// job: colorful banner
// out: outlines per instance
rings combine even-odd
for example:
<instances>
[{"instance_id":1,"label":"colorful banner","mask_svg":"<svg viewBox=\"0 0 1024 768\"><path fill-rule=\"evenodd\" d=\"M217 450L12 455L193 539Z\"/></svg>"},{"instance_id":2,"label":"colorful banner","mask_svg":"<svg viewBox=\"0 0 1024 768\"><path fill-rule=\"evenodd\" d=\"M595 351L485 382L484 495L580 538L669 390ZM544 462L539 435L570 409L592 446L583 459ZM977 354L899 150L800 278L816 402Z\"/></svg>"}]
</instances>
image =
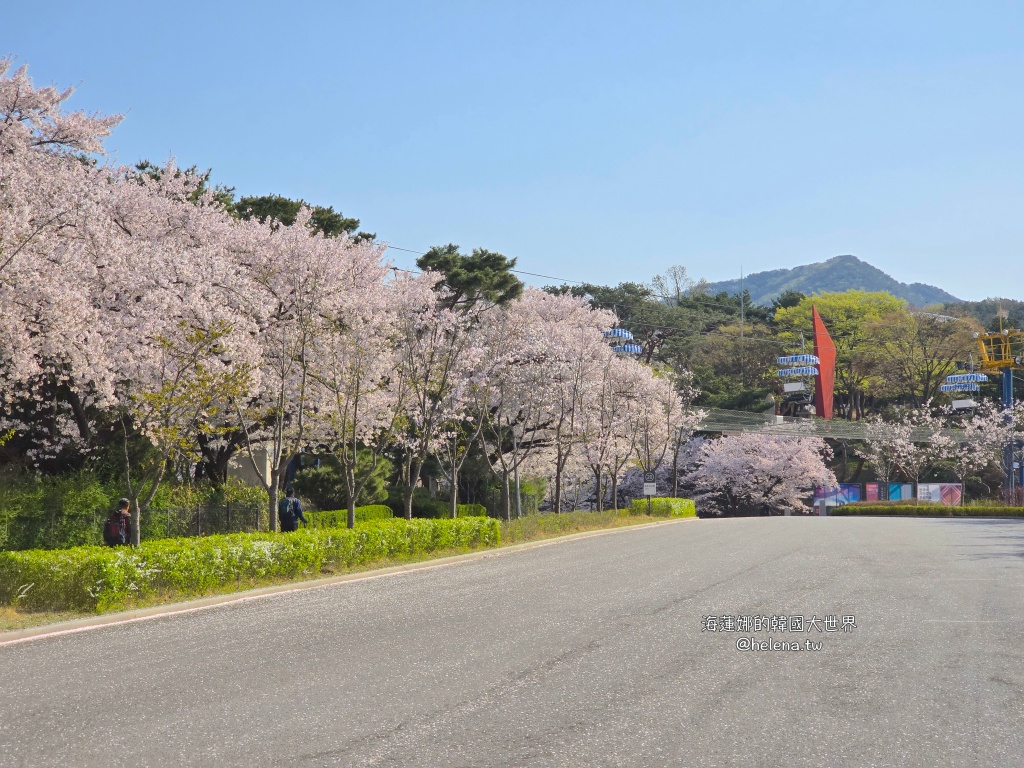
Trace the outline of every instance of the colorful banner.
<instances>
[{"instance_id":1,"label":"colorful banner","mask_svg":"<svg viewBox=\"0 0 1024 768\"><path fill-rule=\"evenodd\" d=\"M938 503L948 506L961 506L963 493L961 483L919 483L917 497L919 501Z\"/></svg>"},{"instance_id":2,"label":"colorful banner","mask_svg":"<svg viewBox=\"0 0 1024 768\"><path fill-rule=\"evenodd\" d=\"M840 505L861 500L861 488L860 484L840 484L839 488L834 487L832 488L820 487L815 489L814 495L815 505L819 502L823 500L829 505Z\"/></svg>"},{"instance_id":3,"label":"colorful banner","mask_svg":"<svg viewBox=\"0 0 1024 768\"><path fill-rule=\"evenodd\" d=\"M877 501L881 500L879 483L875 482L876 483L865 483L865 501Z\"/></svg>"},{"instance_id":4,"label":"colorful banner","mask_svg":"<svg viewBox=\"0 0 1024 768\"><path fill-rule=\"evenodd\" d=\"M912 500L914 497L914 488L912 483L889 483L888 488L888 501Z\"/></svg>"}]
</instances>

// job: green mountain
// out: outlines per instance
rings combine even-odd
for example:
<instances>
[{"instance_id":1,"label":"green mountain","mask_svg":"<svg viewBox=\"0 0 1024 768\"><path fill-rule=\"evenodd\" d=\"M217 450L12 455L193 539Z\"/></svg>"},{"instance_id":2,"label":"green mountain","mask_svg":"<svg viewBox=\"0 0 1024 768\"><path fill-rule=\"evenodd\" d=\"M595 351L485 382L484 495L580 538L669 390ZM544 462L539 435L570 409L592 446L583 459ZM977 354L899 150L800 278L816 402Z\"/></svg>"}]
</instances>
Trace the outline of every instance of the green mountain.
<instances>
[{"instance_id":1,"label":"green mountain","mask_svg":"<svg viewBox=\"0 0 1024 768\"><path fill-rule=\"evenodd\" d=\"M786 269L773 270L751 274L743 279L743 289L748 290L753 304L768 305L774 299L789 289L808 295L821 292L834 292L856 289L868 291L886 291L905 300L912 305L922 307L933 304L959 302L957 298L942 289L922 283L902 283L875 267L851 255L840 255L823 262ZM740 279L713 283L709 287L712 293L723 291L733 295L740 292Z\"/></svg>"}]
</instances>

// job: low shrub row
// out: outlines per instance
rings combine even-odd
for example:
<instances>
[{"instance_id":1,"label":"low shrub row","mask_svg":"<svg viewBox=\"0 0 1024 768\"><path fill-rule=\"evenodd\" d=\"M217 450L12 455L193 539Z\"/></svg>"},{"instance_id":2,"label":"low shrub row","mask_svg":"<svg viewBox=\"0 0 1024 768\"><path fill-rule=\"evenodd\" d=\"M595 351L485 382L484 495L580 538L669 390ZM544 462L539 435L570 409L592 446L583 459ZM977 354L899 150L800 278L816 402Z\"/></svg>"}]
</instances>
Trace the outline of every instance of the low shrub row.
<instances>
[{"instance_id":1,"label":"low shrub row","mask_svg":"<svg viewBox=\"0 0 1024 768\"><path fill-rule=\"evenodd\" d=\"M304 512L307 522L307 526L311 528L342 528L347 527L348 513L347 509L314 512ZM389 506L378 504L355 507L355 517L356 523L360 523L378 520L392 519L395 515Z\"/></svg>"},{"instance_id":2,"label":"low shrub row","mask_svg":"<svg viewBox=\"0 0 1024 768\"><path fill-rule=\"evenodd\" d=\"M499 546L502 537L497 520L476 517L452 520L379 520L361 524L355 528L308 528L286 534L234 534L144 542L140 548L110 548L86 546L62 550L31 550L0 553L0 605L11 605L23 610L64 610L106 612L161 597L173 599L204 594L233 585L243 585L268 579L313 577L328 569L342 569L362 566L386 558L411 556L449 549L464 549Z\"/></svg>"},{"instance_id":3,"label":"low shrub row","mask_svg":"<svg viewBox=\"0 0 1024 768\"><path fill-rule=\"evenodd\" d=\"M696 512L694 499L665 497L663 498L651 498L650 515L658 517L696 517ZM633 499L630 510L631 514L640 515L648 515L648 503L646 498L642 499Z\"/></svg>"},{"instance_id":4,"label":"low shrub row","mask_svg":"<svg viewBox=\"0 0 1024 768\"><path fill-rule=\"evenodd\" d=\"M947 506L933 503L913 504L887 503L858 503L829 508L828 515L833 516L905 516L928 517L1024 517L1024 507L994 506Z\"/></svg>"},{"instance_id":5,"label":"low shrub row","mask_svg":"<svg viewBox=\"0 0 1024 768\"><path fill-rule=\"evenodd\" d=\"M307 525L312 528L346 527L348 518L347 510L337 510L310 512L306 512ZM381 504L360 506L355 509L356 523L403 517L401 513L396 513L391 507ZM487 517L486 507L481 504L458 504L457 513L458 518L471 517ZM450 519L450 511L447 502L443 502L444 508L442 516L440 505L437 510L437 517L425 519Z\"/></svg>"}]
</instances>

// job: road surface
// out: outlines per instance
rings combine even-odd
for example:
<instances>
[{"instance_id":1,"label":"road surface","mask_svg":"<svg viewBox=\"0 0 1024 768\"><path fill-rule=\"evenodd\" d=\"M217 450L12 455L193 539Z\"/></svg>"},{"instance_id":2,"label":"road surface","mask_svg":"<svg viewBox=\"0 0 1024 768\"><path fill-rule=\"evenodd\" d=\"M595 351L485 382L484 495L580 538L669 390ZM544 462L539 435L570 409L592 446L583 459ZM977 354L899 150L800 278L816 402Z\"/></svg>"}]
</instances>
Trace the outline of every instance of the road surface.
<instances>
[{"instance_id":1,"label":"road surface","mask_svg":"<svg viewBox=\"0 0 1024 768\"><path fill-rule=\"evenodd\" d=\"M1024 521L839 518L772 518L697 521L619 532L441 567L268 597L192 613L0 646L0 766L350 765L363 766L1024 766ZM779 616L803 618L806 631L778 631ZM802 650L771 650L773 643L799 645ZM744 632L722 629L739 620ZM838 631L825 631L829 615Z\"/></svg>"}]
</instances>

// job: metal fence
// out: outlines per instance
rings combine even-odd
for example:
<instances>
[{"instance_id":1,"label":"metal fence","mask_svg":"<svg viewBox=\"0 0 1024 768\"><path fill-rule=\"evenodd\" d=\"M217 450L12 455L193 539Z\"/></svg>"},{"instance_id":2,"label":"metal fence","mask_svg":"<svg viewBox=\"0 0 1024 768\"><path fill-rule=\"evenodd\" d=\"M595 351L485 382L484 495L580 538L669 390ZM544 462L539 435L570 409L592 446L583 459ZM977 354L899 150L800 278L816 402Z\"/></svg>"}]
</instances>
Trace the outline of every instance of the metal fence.
<instances>
[{"instance_id":1,"label":"metal fence","mask_svg":"<svg viewBox=\"0 0 1024 768\"><path fill-rule=\"evenodd\" d=\"M221 505L201 505L182 507L171 507L147 512L143 517L142 530L144 538L198 536L228 533L266 531L268 527L268 510L264 504L236 503Z\"/></svg>"},{"instance_id":2,"label":"metal fence","mask_svg":"<svg viewBox=\"0 0 1024 768\"><path fill-rule=\"evenodd\" d=\"M1024 506L1024 487L1017 486L1013 488L1006 488L1002 489L1002 497L1003 503L1009 506Z\"/></svg>"}]
</instances>

